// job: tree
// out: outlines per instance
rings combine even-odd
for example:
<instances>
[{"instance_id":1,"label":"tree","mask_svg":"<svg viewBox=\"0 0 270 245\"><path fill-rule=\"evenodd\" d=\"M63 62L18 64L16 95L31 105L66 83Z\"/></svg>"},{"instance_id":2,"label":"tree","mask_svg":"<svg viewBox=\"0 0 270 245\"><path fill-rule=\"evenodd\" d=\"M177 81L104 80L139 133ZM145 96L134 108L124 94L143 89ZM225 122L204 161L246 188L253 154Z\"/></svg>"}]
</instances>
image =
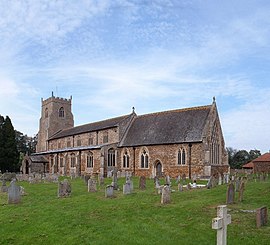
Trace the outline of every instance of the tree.
<instances>
[{"instance_id":1,"label":"tree","mask_svg":"<svg viewBox=\"0 0 270 245\"><path fill-rule=\"evenodd\" d=\"M249 161L251 161L259 157L260 155L261 157L261 153L260 150L253 149L255 150L250 150L249 153Z\"/></svg>"},{"instance_id":2,"label":"tree","mask_svg":"<svg viewBox=\"0 0 270 245\"><path fill-rule=\"evenodd\" d=\"M17 149L17 145L15 137L15 131L13 127L12 123L9 117L7 116L4 121L2 116L0 120L1 127L0 125L1 131L0 136L1 138L0 143L1 141L0 150L0 167L2 172L9 171L17 171L19 168L18 162L19 158L19 154Z\"/></svg>"}]
</instances>

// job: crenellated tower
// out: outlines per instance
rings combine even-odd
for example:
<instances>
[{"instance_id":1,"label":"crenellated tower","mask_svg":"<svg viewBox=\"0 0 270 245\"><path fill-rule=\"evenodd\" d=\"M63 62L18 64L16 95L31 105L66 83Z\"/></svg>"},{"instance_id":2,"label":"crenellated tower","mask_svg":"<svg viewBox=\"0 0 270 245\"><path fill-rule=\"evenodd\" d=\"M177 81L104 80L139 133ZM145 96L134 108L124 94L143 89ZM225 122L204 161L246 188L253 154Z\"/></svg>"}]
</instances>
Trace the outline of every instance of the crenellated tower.
<instances>
[{"instance_id":1,"label":"crenellated tower","mask_svg":"<svg viewBox=\"0 0 270 245\"><path fill-rule=\"evenodd\" d=\"M41 111L41 116L39 125L38 140L36 152L43 152L48 150L48 139L56 133L62 130L67 128L74 127L74 123L73 116L71 108L72 96L68 99L56 97L55 98L53 92L51 97L45 100L41 99L42 106Z\"/></svg>"}]
</instances>

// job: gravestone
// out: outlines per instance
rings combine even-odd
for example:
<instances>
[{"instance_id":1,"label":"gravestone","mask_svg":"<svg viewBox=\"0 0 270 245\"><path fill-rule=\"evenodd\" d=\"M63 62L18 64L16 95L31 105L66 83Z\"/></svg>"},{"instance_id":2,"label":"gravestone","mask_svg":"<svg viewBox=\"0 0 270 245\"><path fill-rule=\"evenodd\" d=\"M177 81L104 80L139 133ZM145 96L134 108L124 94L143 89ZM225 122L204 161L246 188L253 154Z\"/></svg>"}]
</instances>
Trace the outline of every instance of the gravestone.
<instances>
[{"instance_id":1,"label":"gravestone","mask_svg":"<svg viewBox=\"0 0 270 245\"><path fill-rule=\"evenodd\" d=\"M180 174L177 178L175 183L177 184L180 183L181 179Z\"/></svg>"},{"instance_id":2,"label":"gravestone","mask_svg":"<svg viewBox=\"0 0 270 245\"><path fill-rule=\"evenodd\" d=\"M183 186L180 182L178 185L178 191L181 192L183 191Z\"/></svg>"},{"instance_id":3,"label":"gravestone","mask_svg":"<svg viewBox=\"0 0 270 245\"><path fill-rule=\"evenodd\" d=\"M153 179L155 185L158 180L158 177L156 175Z\"/></svg>"},{"instance_id":4,"label":"gravestone","mask_svg":"<svg viewBox=\"0 0 270 245\"><path fill-rule=\"evenodd\" d=\"M226 245L227 243L227 225L231 223L231 215L227 214L227 206L225 205L219 205L217 209L217 217L213 219L212 220L212 229L218 230L217 231L217 245Z\"/></svg>"},{"instance_id":5,"label":"gravestone","mask_svg":"<svg viewBox=\"0 0 270 245\"><path fill-rule=\"evenodd\" d=\"M212 187L213 180L213 176L211 176L208 181L206 187L208 188L206 189L211 189Z\"/></svg>"},{"instance_id":6,"label":"gravestone","mask_svg":"<svg viewBox=\"0 0 270 245\"><path fill-rule=\"evenodd\" d=\"M88 192L96 192L97 190L97 184L95 179L94 178L90 178L88 181Z\"/></svg>"},{"instance_id":7,"label":"gravestone","mask_svg":"<svg viewBox=\"0 0 270 245\"><path fill-rule=\"evenodd\" d=\"M243 195L245 186L245 182L243 181L241 181L239 189L239 193L238 200L240 202L242 202L243 199Z\"/></svg>"},{"instance_id":8,"label":"gravestone","mask_svg":"<svg viewBox=\"0 0 270 245\"><path fill-rule=\"evenodd\" d=\"M265 206L262 207L257 209L256 212L256 222L257 228L261 228L260 227L265 225L267 224L268 216L267 207Z\"/></svg>"},{"instance_id":9,"label":"gravestone","mask_svg":"<svg viewBox=\"0 0 270 245\"><path fill-rule=\"evenodd\" d=\"M222 176L223 175L219 174L218 181L218 185L222 185Z\"/></svg>"},{"instance_id":10,"label":"gravestone","mask_svg":"<svg viewBox=\"0 0 270 245\"><path fill-rule=\"evenodd\" d=\"M113 180L112 184L114 188L114 190L118 190L118 182L117 184L118 180L117 175L117 171L116 167L113 171Z\"/></svg>"},{"instance_id":11,"label":"gravestone","mask_svg":"<svg viewBox=\"0 0 270 245\"><path fill-rule=\"evenodd\" d=\"M71 195L71 185L68 181L67 179L62 180L64 181L59 182L58 187L58 197L67 197Z\"/></svg>"},{"instance_id":12,"label":"gravestone","mask_svg":"<svg viewBox=\"0 0 270 245\"><path fill-rule=\"evenodd\" d=\"M228 186L228 187L226 195L226 203L228 204L232 204L234 203L235 193L235 189L233 183L230 183Z\"/></svg>"},{"instance_id":13,"label":"gravestone","mask_svg":"<svg viewBox=\"0 0 270 245\"><path fill-rule=\"evenodd\" d=\"M187 191L188 190L191 190L191 186L189 182L186 186Z\"/></svg>"},{"instance_id":14,"label":"gravestone","mask_svg":"<svg viewBox=\"0 0 270 245\"><path fill-rule=\"evenodd\" d=\"M162 190L161 200L161 204L167 204L171 202L170 198L170 194L171 192L170 187L169 185L165 185Z\"/></svg>"},{"instance_id":15,"label":"gravestone","mask_svg":"<svg viewBox=\"0 0 270 245\"><path fill-rule=\"evenodd\" d=\"M90 178L90 176L89 175L85 175L84 178L85 184L88 185L88 181Z\"/></svg>"},{"instance_id":16,"label":"gravestone","mask_svg":"<svg viewBox=\"0 0 270 245\"><path fill-rule=\"evenodd\" d=\"M146 177L145 176L141 176L139 180L139 189L144 190L146 189Z\"/></svg>"},{"instance_id":17,"label":"gravestone","mask_svg":"<svg viewBox=\"0 0 270 245\"><path fill-rule=\"evenodd\" d=\"M130 183L128 182L129 183L125 183L123 186L123 193L124 195L131 194L131 192L132 192Z\"/></svg>"},{"instance_id":18,"label":"gravestone","mask_svg":"<svg viewBox=\"0 0 270 245\"><path fill-rule=\"evenodd\" d=\"M104 177L100 175L99 178L99 185L102 186L104 185Z\"/></svg>"},{"instance_id":19,"label":"gravestone","mask_svg":"<svg viewBox=\"0 0 270 245\"><path fill-rule=\"evenodd\" d=\"M156 177L155 186L156 188L160 186L160 180L157 178Z\"/></svg>"},{"instance_id":20,"label":"gravestone","mask_svg":"<svg viewBox=\"0 0 270 245\"><path fill-rule=\"evenodd\" d=\"M165 179L165 185L171 185L170 176L168 174Z\"/></svg>"},{"instance_id":21,"label":"gravestone","mask_svg":"<svg viewBox=\"0 0 270 245\"><path fill-rule=\"evenodd\" d=\"M6 184L6 181L4 180L2 180L2 185L0 190L2 191L0 192L8 192L8 188Z\"/></svg>"},{"instance_id":22,"label":"gravestone","mask_svg":"<svg viewBox=\"0 0 270 245\"><path fill-rule=\"evenodd\" d=\"M105 189L105 196L106 198L110 198L114 197L114 189L112 185L107 185Z\"/></svg>"},{"instance_id":23,"label":"gravestone","mask_svg":"<svg viewBox=\"0 0 270 245\"><path fill-rule=\"evenodd\" d=\"M12 180L9 187L8 188L8 204L17 204L21 202L21 200L20 187L16 185L16 180Z\"/></svg>"},{"instance_id":24,"label":"gravestone","mask_svg":"<svg viewBox=\"0 0 270 245\"><path fill-rule=\"evenodd\" d=\"M240 180L241 182L240 177L236 179L235 182L235 191L238 192L239 192L240 184Z\"/></svg>"}]
</instances>

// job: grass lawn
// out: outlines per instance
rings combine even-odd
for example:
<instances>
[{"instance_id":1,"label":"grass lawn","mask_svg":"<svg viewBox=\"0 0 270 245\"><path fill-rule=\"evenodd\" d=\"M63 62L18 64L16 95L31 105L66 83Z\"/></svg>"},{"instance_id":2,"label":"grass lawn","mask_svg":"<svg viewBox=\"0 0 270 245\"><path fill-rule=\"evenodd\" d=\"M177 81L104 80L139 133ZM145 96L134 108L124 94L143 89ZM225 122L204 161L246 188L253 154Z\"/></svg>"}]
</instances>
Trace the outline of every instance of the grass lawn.
<instances>
[{"instance_id":1,"label":"grass lawn","mask_svg":"<svg viewBox=\"0 0 270 245\"><path fill-rule=\"evenodd\" d=\"M54 183L29 184L28 182L19 182L25 189L27 195L22 197L22 203L18 205L7 205L7 193L0 193L0 244L78 244L186 244L216 244L216 230L212 230L211 226L212 218L216 217L216 206L225 204L226 194L226 185L220 186L210 190L202 189L180 192L173 192L171 196L172 204L164 205L159 204L161 197L155 193L153 180L147 180L147 189L143 191L138 189L138 178L134 178L134 194L123 196L122 191L116 191L116 198L106 199L104 193L104 187L100 187L97 193L87 193L87 187L82 179L71 180L72 188L72 196L68 198L57 198L57 191L58 185ZM242 203L228 205L229 212L232 216L232 222L228 227L228 236L227 241L229 245L270 244L270 224L259 229L256 228L255 213L241 212L241 210L253 210L265 205L270 209L270 181L263 182L248 182L244 194L244 199ZM112 179L105 179L106 184L110 183ZM124 179L120 179L120 187L124 183ZM175 184L172 189L177 189Z\"/></svg>"}]
</instances>

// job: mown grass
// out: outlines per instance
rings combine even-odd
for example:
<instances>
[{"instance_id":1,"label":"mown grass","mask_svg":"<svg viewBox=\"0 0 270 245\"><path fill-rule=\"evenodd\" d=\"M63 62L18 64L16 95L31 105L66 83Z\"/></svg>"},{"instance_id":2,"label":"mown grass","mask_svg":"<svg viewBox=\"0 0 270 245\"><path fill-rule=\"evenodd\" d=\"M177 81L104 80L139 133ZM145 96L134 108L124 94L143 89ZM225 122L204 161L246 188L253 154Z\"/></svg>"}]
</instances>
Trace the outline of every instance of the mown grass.
<instances>
[{"instance_id":1,"label":"mown grass","mask_svg":"<svg viewBox=\"0 0 270 245\"><path fill-rule=\"evenodd\" d=\"M22 203L18 205L7 205L7 195L0 192L0 244L201 244L216 244L216 231L211 228L212 218L216 217L216 207L225 203L226 195L226 185L220 186L210 190L204 189L180 192L173 192L171 196L172 204L160 205L160 196L155 193L153 180L147 180L147 190L143 191L138 189L138 178L134 178L134 184L135 190L133 194L124 196L121 191L116 192L116 198L106 199L104 193L104 187L100 187L97 193L88 193L87 188L82 179L71 180L72 186L72 196L68 198L57 198L57 183L50 183L30 184L26 182L19 182L28 194L22 198ZM270 208L270 181L265 182L249 182L246 187L243 202L227 206L232 216L232 223L228 227L228 244L270 244L270 225L257 229L256 227L255 214L243 212L241 210L252 210L265 205ZM120 187L124 180L120 179ZM108 178L107 183L112 182ZM176 190L176 184L172 187Z\"/></svg>"}]
</instances>

